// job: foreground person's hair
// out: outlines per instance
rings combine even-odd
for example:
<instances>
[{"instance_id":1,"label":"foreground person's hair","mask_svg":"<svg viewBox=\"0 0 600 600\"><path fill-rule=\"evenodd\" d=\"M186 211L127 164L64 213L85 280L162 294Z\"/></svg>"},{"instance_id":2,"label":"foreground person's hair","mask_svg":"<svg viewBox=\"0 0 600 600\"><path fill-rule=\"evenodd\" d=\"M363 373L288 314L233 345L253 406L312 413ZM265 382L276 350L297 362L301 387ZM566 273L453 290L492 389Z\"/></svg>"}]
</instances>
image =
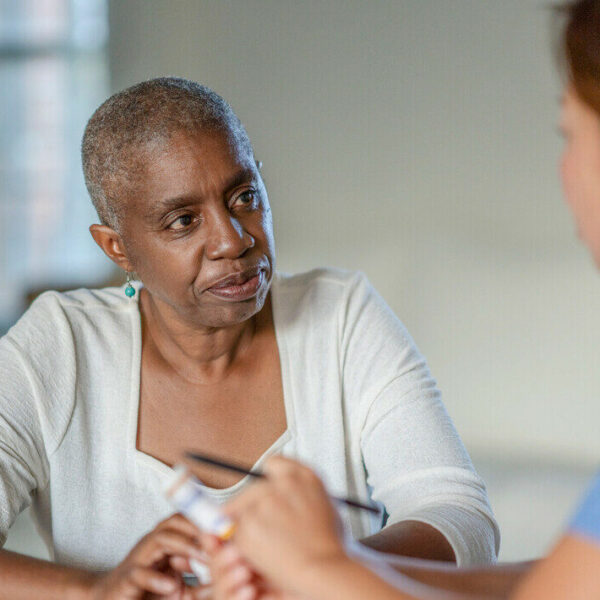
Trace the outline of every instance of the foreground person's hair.
<instances>
[{"instance_id":1,"label":"foreground person's hair","mask_svg":"<svg viewBox=\"0 0 600 600\"><path fill-rule=\"evenodd\" d=\"M559 15L565 18L565 23L559 39L559 57L564 73L576 91L579 98L600 115L600 0L575 0L561 5L557 7Z\"/></svg>"}]
</instances>

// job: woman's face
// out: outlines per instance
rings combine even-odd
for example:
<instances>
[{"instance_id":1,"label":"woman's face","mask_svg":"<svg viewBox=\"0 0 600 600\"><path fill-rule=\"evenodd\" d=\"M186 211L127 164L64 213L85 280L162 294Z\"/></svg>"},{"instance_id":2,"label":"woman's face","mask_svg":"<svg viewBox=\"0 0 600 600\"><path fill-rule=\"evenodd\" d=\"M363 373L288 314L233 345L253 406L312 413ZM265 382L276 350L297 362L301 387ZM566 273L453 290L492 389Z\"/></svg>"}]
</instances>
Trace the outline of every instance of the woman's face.
<instances>
[{"instance_id":1,"label":"woman's face","mask_svg":"<svg viewBox=\"0 0 600 600\"><path fill-rule=\"evenodd\" d=\"M565 139L565 145L562 156L560 172L565 196L575 218L579 236L590 250L596 263L600 268L600 116L579 98L572 87L567 87L563 100L560 127Z\"/></svg>"},{"instance_id":2,"label":"woman's face","mask_svg":"<svg viewBox=\"0 0 600 600\"><path fill-rule=\"evenodd\" d=\"M224 327L242 322L260 311L266 299L274 271L275 256L271 214L266 190L251 153L222 133L197 135L178 133L148 161L144 178L133 196L128 198L121 226L121 236L132 266L156 302L168 308L193 326Z\"/></svg>"}]
</instances>

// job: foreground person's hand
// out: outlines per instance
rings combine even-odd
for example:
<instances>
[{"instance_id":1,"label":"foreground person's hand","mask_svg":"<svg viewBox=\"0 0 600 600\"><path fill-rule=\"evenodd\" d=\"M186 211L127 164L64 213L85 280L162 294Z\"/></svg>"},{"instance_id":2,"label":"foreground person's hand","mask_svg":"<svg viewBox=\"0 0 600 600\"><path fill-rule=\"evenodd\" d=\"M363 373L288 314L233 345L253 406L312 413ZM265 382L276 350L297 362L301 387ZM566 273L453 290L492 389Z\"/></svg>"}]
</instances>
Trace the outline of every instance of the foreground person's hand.
<instances>
[{"instance_id":1,"label":"foreground person's hand","mask_svg":"<svg viewBox=\"0 0 600 600\"><path fill-rule=\"evenodd\" d=\"M233 542L247 562L271 584L279 589L294 593L301 593L301 580L307 577L314 566L322 567L324 562L348 559L343 546L341 525L336 511L320 479L309 469L294 461L280 457L272 457L266 464L265 472L268 477L254 484L224 507L226 513L236 524Z\"/></svg>"},{"instance_id":2,"label":"foreground person's hand","mask_svg":"<svg viewBox=\"0 0 600 600\"><path fill-rule=\"evenodd\" d=\"M192 590L184 586L181 571L189 569L189 559L204 561L205 556L199 545L200 531L182 515L175 514L157 525L155 529L142 538L119 565L95 581L89 595L92 600L135 600L159 597L171 600L182 600L195 597L199 590Z\"/></svg>"},{"instance_id":3,"label":"foreground person's hand","mask_svg":"<svg viewBox=\"0 0 600 600\"><path fill-rule=\"evenodd\" d=\"M302 600L298 596L287 594L267 583L264 578L257 574L242 556L238 548L232 543L224 543L213 536L204 536L203 541L203 547L207 550L210 560L210 567L212 579L212 600Z\"/></svg>"},{"instance_id":4,"label":"foreground person's hand","mask_svg":"<svg viewBox=\"0 0 600 600\"><path fill-rule=\"evenodd\" d=\"M239 551L233 544L225 544L213 536L208 535L203 538L203 546L206 550L210 559L209 563L213 590L213 600L258 600L260 596L259 588L260 582L260 577L254 573L248 563L244 560Z\"/></svg>"}]
</instances>

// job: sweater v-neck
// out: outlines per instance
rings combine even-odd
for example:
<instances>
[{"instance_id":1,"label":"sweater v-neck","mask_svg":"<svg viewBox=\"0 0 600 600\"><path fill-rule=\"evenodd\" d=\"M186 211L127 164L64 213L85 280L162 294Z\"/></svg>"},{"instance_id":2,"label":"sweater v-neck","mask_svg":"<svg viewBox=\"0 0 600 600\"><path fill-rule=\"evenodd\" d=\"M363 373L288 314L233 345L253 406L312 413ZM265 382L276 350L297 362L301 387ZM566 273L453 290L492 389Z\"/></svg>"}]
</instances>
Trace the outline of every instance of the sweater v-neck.
<instances>
[{"instance_id":1,"label":"sweater v-neck","mask_svg":"<svg viewBox=\"0 0 600 600\"><path fill-rule=\"evenodd\" d=\"M162 461L137 448L137 434L139 422L139 414L141 382L142 336L141 317L139 302L141 284L137 283L135 296L131 301L131 362L128 434L128 448L132 453L136 464L154 470L165 482L172 474L174 469ZM285 431L268 447L254 464L251 470L259 470L268 457L278 453L292 437L295 427L293 396L293 388L291 384L289 352L287 347L285 327L281 322L278 290L280 277L276 272L270 289L275 333L279 355L285 413L287 426ZM250 476L247 475L233 485L225 488L215 488L204 485L204 491L215 499L224 500L240 491L250 481Z\"/></svg>"}]
</instances>

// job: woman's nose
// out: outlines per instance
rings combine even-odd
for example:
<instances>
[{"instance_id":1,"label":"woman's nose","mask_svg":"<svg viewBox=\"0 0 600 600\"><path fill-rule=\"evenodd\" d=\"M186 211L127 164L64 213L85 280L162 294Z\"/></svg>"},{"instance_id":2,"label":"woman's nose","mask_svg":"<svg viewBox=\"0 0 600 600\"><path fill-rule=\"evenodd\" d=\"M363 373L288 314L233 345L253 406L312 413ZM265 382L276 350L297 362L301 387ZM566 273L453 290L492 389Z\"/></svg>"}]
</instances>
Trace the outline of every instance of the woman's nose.
<instances>
[{"instance_id":1,"label":"woman's nose","mask_svg":"<svg viewBox=\"0 0 600 600\"><path fill-rule=\"evenodd\" d=\"M230 214L226 213L221 215L214 215L212 226L209 235L206 246L206 254L208 258L214 260L222 258L236 259L243 255L246 251L255 245L255 239L245 230L240 222Z\"/></svg>"}]
</instances>

